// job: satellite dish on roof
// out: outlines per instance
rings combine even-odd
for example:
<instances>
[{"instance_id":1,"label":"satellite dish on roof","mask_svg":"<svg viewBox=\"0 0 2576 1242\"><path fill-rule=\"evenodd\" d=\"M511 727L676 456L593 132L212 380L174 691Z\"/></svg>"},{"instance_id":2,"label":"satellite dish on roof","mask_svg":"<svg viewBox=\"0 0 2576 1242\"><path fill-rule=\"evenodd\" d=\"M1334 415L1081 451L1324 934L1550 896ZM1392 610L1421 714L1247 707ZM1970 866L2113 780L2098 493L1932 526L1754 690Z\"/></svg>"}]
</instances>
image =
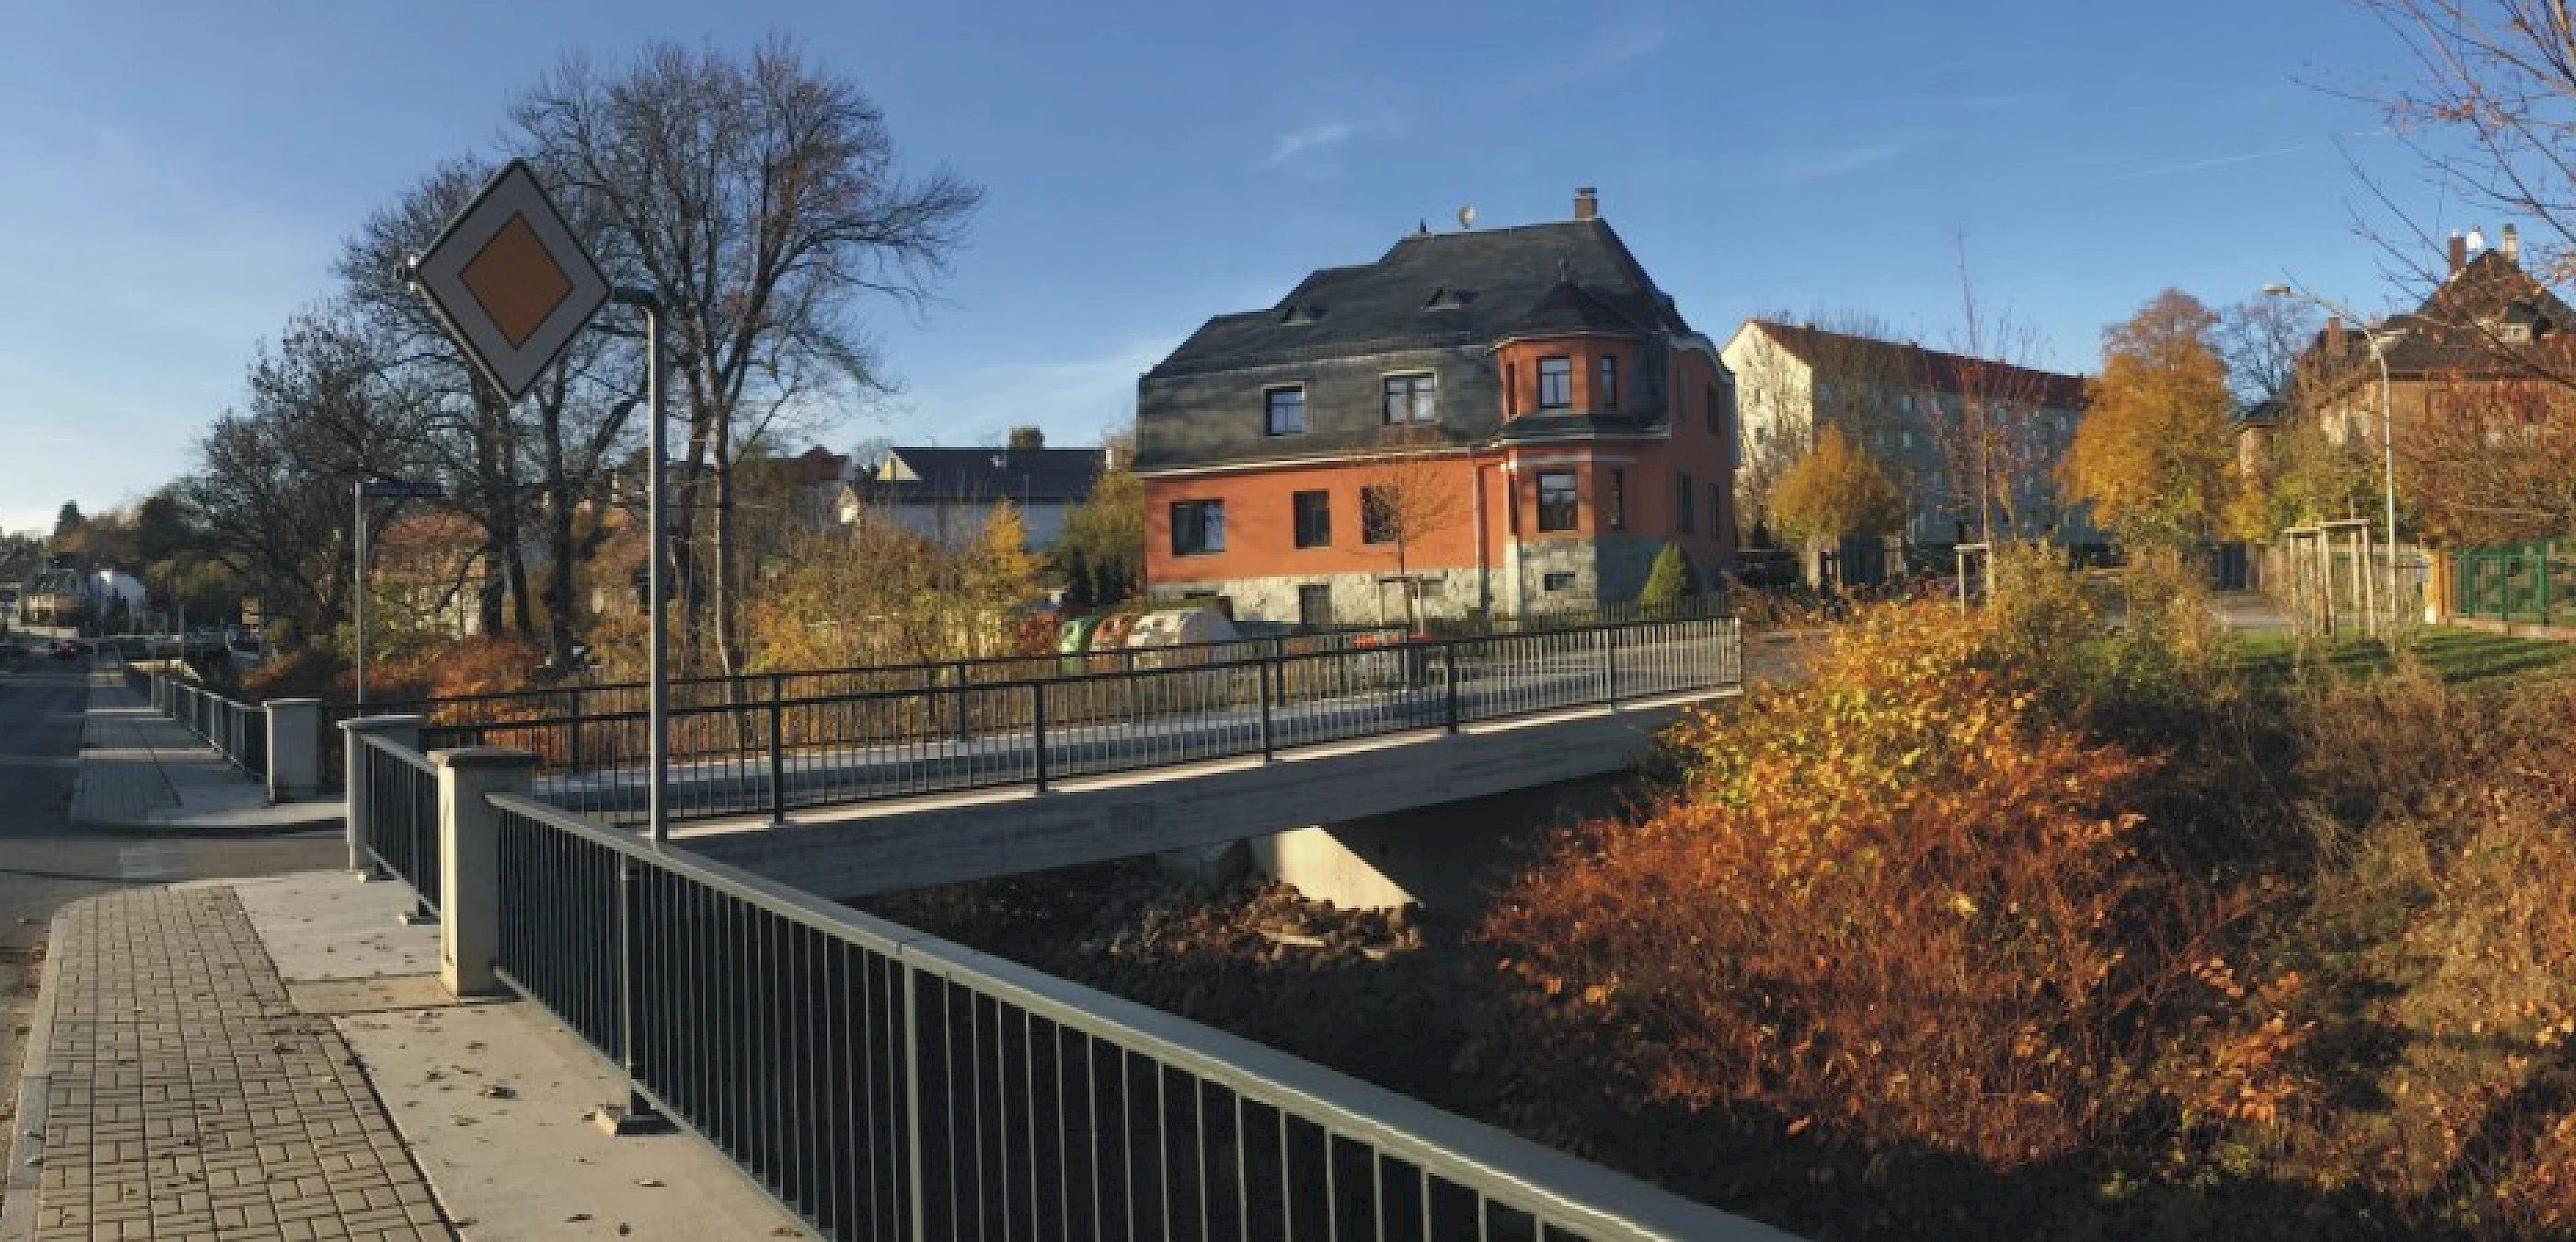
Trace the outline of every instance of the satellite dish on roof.
<instances>
[{"instance_id":1,"label":"satellite dish on roof","mask_svg":"<svg viewBox=\"0 0 2576 1242\"><path fill-rule=\"evenodd\" d=\"M1461 206L1457 214L1458 221L1462 229L1473 229L1476 211L1472 203Z\"/></svg>"}]
</instances>

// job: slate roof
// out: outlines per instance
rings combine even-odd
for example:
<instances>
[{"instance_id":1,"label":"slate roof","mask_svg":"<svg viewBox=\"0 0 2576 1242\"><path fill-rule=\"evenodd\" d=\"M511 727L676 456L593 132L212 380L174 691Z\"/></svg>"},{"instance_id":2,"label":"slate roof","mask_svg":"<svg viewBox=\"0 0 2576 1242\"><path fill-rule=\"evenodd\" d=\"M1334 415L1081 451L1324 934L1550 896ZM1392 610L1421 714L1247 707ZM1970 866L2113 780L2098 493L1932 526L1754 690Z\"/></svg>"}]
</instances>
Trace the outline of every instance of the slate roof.
<instances>
[{"instance_id":1,"label":"slate roof","mask_svg":"<svg viewBox=\"0 0 2576 1242\"><path fill-rule=\"evenodd\" d=\"M1147 380L1268 364L1400 350L1493 343L1518 337L1579 332L1690 334L1690 328L1604 220L1598 218L1446 233L1420 232L1401 239L1373 264L1317 269L1271 308L1212 317L1146 376Z\"/></svg>"},{"instance_id":2,"label":"slate roof","mask_svg":"<svg viewBox=\"0 0 2576 1242\"><path fill-rule=\"evenodd\" d=\"M1089 495L1105 465L1105 450L1080 448L1043 448L1035 449L900 447L889 450L889 457L915 478L902 480L864 479L853 485L865 496L903 503L982 502L1005 498L1018 503L1077 503Z\"/></svg>"},{"instance_id":3,"label":"slate roof","mask_svg":"<svg viewBox=\"0 0 2576 1242\"><path fill-rule=\"evenodd\" d=\"M2549 370L2562 371L2576 361L2576 310L2499 251L2491 248L2481 252L2434 290L2414 312L2392 315L2367 329L2347 330L2341 354L2334 353L2323 330L2312 339L2309 356L2327 378L2330 392L2377 377L2364 331L2378 333L2392 379L2517 377ZM2500 343L2487 320L2530 328L2530 345Z\"/></svg>"},{"instance_id":4,"label":"slate roof","mask_svg":"<svg viewBox=\"0 0 2576 1242\"><path fill-rule=\"evenodd\" d=\"M1874 374L1901 375L1940 392L1960 394L1977 382L1989 385L1989 392L2005 388L2038 392L2046 408L2081 409L2085 404L2085 378L1924 348L1914 343L1892 342L1756 318L1752 320L1786 351L1812 367L1842 364L1863 365Z\"/></svg>"}]
</instances>

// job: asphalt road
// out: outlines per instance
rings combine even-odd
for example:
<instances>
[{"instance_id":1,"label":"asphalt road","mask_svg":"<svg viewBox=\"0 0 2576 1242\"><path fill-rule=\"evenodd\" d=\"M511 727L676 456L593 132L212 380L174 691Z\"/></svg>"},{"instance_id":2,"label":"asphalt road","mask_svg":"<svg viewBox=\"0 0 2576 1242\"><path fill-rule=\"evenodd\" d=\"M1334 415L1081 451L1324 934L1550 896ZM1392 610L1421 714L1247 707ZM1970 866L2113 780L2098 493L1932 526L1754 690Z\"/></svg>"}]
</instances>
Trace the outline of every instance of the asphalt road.
<instances>
[{"instance_id":1,"label":"asphalt road","mask_svg":"<svg viewBox=\"0 0 2576 1242\"><path fill-rule=\"evenodd\" d=\"M345 849L336 830L256 838L161 837L70 823L68 819L88 690L88 661L56 661L40 657L0 658L0 1072L0 1128L16 1108L19 1058L37 982L40 947L54 912L74 900L128 886L230 876L251 876L345 865Z\"/></svg>"}]
</instances>

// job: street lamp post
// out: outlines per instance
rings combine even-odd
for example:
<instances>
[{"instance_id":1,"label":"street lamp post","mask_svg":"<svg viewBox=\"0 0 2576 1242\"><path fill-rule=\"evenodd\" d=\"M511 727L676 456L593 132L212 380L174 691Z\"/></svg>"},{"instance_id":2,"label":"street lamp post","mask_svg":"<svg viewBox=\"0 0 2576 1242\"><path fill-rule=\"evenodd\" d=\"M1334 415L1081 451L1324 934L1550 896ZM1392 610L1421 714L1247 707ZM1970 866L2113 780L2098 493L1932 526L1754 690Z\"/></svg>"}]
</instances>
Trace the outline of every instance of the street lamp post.
<instances>
[{"instance_id":1,"label":"street lamp post","mask_svg":"<svg viewBox=\"0 0 2576 1242\"><path fill-rule=\"evenodd\" d=\"M379 479L361 480L353 485L353 502L355 525L353 579L353 607L355 646L353 656L356 705L363 716L366 702L368 538L367 501L376 499L439 498L446 494L438 484Z\"/></svg>"},{"instance_id":2,"label":"street lamp post","mask_svg":"<svg viewBox=\"0 0 2576 1242\"><path fill-rule=\"evenodd\" d=\"M2354 321L2360 328L2379 372L2382 427L2384 519L2387 534L2384 546L2388 608L2392 616L2399 605L2396 552L2398 537L2394 482L2393 419L2390 376L2386 356L2377 333L2371 329L2363 318L2343 306L2292 283L2278 282L2264 286L2263 292L2269 296L2303 300Z\"/></svg>"}]
</instances>

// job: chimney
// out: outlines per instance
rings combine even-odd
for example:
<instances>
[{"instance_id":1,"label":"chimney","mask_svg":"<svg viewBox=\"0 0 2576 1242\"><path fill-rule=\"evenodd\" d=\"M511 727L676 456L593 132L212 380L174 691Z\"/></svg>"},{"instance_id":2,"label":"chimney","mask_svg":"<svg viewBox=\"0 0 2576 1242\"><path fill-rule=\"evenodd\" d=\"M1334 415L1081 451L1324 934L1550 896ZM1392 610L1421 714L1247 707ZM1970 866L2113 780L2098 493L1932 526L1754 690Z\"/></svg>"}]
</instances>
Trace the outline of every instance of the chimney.
<instances>
[{"instance_id":1,"label":"chimney","mask_svg":"<svg viewBox=\"0 0 2576 1242\"><path fill-rule=\"evenodd\" d=\"M1597 188L1584 185L1576 190L1573 208L1573 218L1579 221L1597 219L1599 214Z\"/></svg>"},{"instance_id":2,"label":"chimney","mask_svg":"<svg viewBox=\"0 0 2576 1242\"><path fill-rule=\"evenodd\" d=\"M2498 246L2499 252L2506 263L2519 265L2519 244L2518 231L2515 225L2509 223L2502 226Z\"/></svg>"},{"instance_id":3,"label":"chimney","mask_svg":"<svg viewBox=\"0 0 2576 1242\"><path fill-rule=\"evenodd\" d=\"M2325 342L2326 352L2330 355L2339 355L2346 351L2347 344L2344 326L2339 317L2329 317L2325 327Z\"/></svg>"},{"instance_id":4,"label":"chimney","mask_svg":"<svg viewBox=\"0 0 2576 1242\"><path fill-rule=\"evenodd\" d=\"M2458 275L2465 266L2467 254L2467 244L2462 233L2455 230L2450 236L2448 243L2448 270L2450 275Z\"/></svg>"}]
</instances>

